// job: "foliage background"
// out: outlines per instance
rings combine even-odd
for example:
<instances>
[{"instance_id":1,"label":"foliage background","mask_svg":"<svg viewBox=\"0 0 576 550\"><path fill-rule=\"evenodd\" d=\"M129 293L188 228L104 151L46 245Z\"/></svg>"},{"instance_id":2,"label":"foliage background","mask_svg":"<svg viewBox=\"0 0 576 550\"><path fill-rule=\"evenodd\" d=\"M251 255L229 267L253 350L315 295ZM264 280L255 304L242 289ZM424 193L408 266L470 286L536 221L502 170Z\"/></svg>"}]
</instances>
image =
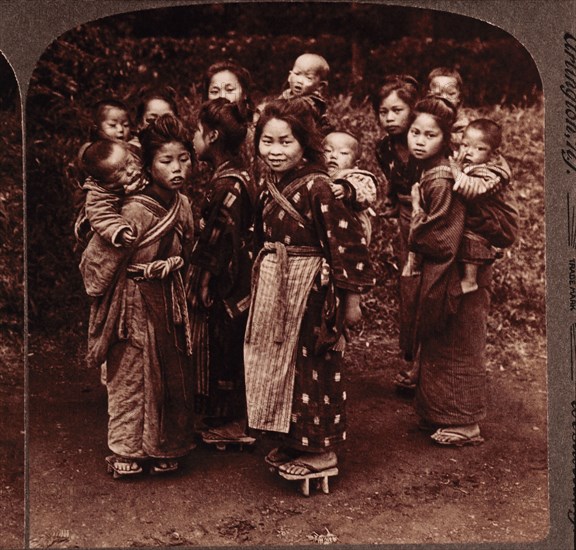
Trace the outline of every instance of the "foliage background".
<instances>
[{"instance_id":1,"label":"foliage background","mask_svg":"<svg viewBox=\"0 0 576 550\"><path fill-rule=\"evenodd\" d=\"M141 12L108 18L73 29L52 43L39 61L31 81L27 101L28 169L29 309L31 326L48 329L85 323L87 305L77 268L78 258L72 234L74 188L66 173L80 146L87 138L90 105L103 97L116 96L134 106L134 96L141 85L168 84L177 90L182 118L191 125L201 98L202 73L211 63L231 56L252 71L256 96L280 93L294 58L305 50L323 54L331 64L329 112L337 126L354 130L363 139L363 167L379 174L372 150L380 134L368 97L386 73L410 73L423 82L430 69L443 64L459 68L467 86L467 103L470 114L481 113L502 122L505 130L503 152L513 168L515 192L521 210L521 232L519 241L496 266L493 314L490 321L493 346L516 337L530 338L533 333L544 334L544 176L543 109L540 78L529 54L508 34L483 22L439 12L363 4L256 4L194 6ZM393 334L396 330L396 263L391 243L396 234L395 222L378 219L372 249L379 280L378 286L365 300L365 325L378 326ZM196 199L203 193L199 183L188 192ZM205 180L200 167L197 183Z\"/></svg>"},{"instance_id":2,"label":"foliage background","mask_svg":"<svg viewBox=\"0 0 576 550\"><path fill-rule=\"evenodd\" d=\"M0 327L13 337L22 333L24 300L23 295L23 218L22 151L21 112L17 83L12 69L4 57L0 53L0 149L2 157L0 164Z\"/></svg>"}]
</instances>

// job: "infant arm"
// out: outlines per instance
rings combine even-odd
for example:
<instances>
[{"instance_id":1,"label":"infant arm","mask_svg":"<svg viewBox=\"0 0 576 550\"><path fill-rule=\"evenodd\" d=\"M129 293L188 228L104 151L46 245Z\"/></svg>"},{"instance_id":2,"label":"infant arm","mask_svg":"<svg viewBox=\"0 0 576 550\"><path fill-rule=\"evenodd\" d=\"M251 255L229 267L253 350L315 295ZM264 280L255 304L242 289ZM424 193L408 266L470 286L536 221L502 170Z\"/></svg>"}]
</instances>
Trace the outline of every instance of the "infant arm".
<instances>
[{"instance_id":1,"label":"infant arm","mask_svg":"<svg viewBox=\"0 0 576 550\"><path fill-rule=\"evenodd\" d=\"M136 229L120 213L122 206L122 196L105 190L101 190L89 189L86 198L85 208L87 217L93 230L101 236L106 241L117 247L126 246L130 246L136 238L137 234Z\"/></svg>"}]
</instances>

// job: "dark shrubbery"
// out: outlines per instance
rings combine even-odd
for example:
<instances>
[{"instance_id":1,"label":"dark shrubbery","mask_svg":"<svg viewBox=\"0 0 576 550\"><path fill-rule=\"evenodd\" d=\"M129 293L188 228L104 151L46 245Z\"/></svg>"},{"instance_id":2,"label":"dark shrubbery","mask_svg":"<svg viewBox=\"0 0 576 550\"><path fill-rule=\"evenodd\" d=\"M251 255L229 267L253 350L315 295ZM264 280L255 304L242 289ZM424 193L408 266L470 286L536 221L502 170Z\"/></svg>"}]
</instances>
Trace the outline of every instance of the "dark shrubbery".
<instances>
[{"instance_id":1,"label":"dark shrubbery","mask_svg":"<svg viewBox=\"0 0 576 550\"><path fill-rule=\"evenodd\" d=\"M281 90L294 58L303 51L315 50L325 55L332 65L330 113L335 123L353 130L363 139L363 167L378 173L372 148L380 132L366 98L370 88L389 72L407 72L423 79L432 67L443 64L458 66L469 89L468 105L506 103L511 106L485 109L505 125L504 151L516 175L516 190L522 210L522 232L520 241L497 267L495 290L496 329L521 323L542 331L544 309L543 276L543 118L538 75L528 54L511 39L457 43L449 39L426 41L407 37L388 44L376 44L367 52L364 79L353 86L351 79L350 43L344 36L322 35L316 38L248 36L231 33L224 37L197 36L189 39L159 38L138 39L118 32L112 25L86 25L68 32L52 44L41 58L31 81L27 103L28 214L30 322L46 326L67 324L85 314L86 301L76 266L78 261L72 234L74 188L66 169L87 137L89 106L102 97L113 96L130 102L141 85L168 84L177 90L183 119L190 124L200 100L201 73L214 61L231 56L251 70L260 91L275 94ZM377 220L373 248L380 284L365 301L368 322L393 327L397 309L395 260L390 242L395 232L394 222ZM198 197L202 190L194 189L191 194Z\"/></svg>"},{"instance_id":2,"label":"dark shrubbery","mask_svg":"<svg viewBox=\"0 0 576 550\"><path fill-rule=\"evenodd\" d=\"M0 325L3 330L9 330L16 335L21 333L23 326L24 299L23 294L23 207L21 119L17 90L0 111L0 149L2 153L2 162L0 166Z\"/></svg>"}]
</instances>

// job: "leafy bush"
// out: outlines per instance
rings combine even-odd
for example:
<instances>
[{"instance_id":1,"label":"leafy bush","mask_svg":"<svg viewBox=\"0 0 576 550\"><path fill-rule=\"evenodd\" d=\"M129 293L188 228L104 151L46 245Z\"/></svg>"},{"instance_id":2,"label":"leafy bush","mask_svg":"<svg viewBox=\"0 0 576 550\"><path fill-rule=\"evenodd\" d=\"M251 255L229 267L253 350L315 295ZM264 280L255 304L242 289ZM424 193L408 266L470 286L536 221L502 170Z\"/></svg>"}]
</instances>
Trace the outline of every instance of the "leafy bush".
<instances>
[{"instance_id":1,"label":"leafy bush","mask_svg":"<svg viewBox=\"0 0 576 550\"><path fill-rule=\"evenodd\" d=\"M72 234L75 188L67 175L69 166L87 136L89 106L102 97L114 96L131 102L139 86L160 83L174 87L180 96L179 105L183 120L190 125L200 100L200 75L211 62L232 56L252 70L263 91L279 91L294 58L303 51L313 49L325 54L333 66L332 91L342 91L331 98L330 111L334 123L363 137L362 167L379 174L372 150L380 132L366 97L367 86L388 72L411 72L421 78L436 64L458 64L471 91L467 104L506 101L511 104L481 109L503 123L505 130L503 152L513 168L522 218L521 239L496 266L493 322L498 330L521 326L542 332L544 324L543 131L543 108L537 90L541 83L528 54L511 40L459 43L446 39L431 42L407 38L372 49L363 82L350 89L349 46L344 37L326 35L315 38L244 36L232 33L223 37L197 36L189 39L157 38L136 39L119 33L112 25L86 25L70 31L52 44L41 58L31 80L27 105L28 213L30 322L42 326L67 325L86 316L86 300L77 268L78 258ZM391 243L396 234L395 222L377 219L372 247L380 285L366 298L367 322L383 326L393 333L398 306L396 294L396 261ZM197 199L203 193L200 185L189 191ZM206 180L200 169L196 182Z\"/></svg>"},{"instance_id":2,"label":"leafy bush","mask_svg":"<svg viewBox=\"0 0 576 550\"><path fill-rule=\"evenodd\" d=\"M0 326L17 334L21 332L23 327L23 309L24 305L23 288L23 215L21 122L20 109L16 104L17 92L0 112L0 149L2 153L2 164L0 168Z\"/></svg>"}]
</instances>

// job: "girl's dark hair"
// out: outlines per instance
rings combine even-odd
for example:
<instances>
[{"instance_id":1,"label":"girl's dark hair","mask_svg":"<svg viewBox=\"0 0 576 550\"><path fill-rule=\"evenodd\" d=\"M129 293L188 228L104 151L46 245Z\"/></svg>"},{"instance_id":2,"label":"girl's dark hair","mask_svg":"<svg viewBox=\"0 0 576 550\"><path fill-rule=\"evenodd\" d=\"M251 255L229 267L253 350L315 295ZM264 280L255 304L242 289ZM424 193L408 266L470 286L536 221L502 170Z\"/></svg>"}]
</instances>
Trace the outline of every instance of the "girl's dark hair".
<instances>
[{"instance_id":1,"label":"girl's dark hair","mask_svg":"<svg viewBox=\"0 0 576 550\"><path fill-rule=\"evenodd\" d=\"M163 145L173 142L178 142L182 144L190 154L191 158L195 156L192 141L189 134L179 119L170 114L164 114L153 121L142 131L139 136L142 148L142 154L143 168L149 172L152 165L155 154Z\"/></svg>"},{"instance_id":2,"label":"girl's dark hair","mask_svg":"<svg viewBox=\"0 0 576 550\"><path fill-rule=\"evenodd\" d=\"M325 168L325 160L323 148L323 137L317 128L313 111L309 102L304 98L294 98L289 100L283 99L274 100L266 105L256 125L254 138L257 152L264 127L271 119L277 119L286 122L290 127L294 136L304 150L303 156L308 162L316 165L323 169Z\"/></svg>"},{"instance_id":3,"label":"girl's dark hair","mask_svg":"<svg viewBox=\"0 0 576 550\"><path fill-rule=\"evenodd\" d=\"M250 72L245 68L233 60L223 60L213 64L207 69L202 83L203 87L202 91L204 101L208 100L209 89L211 81L214 75L224 71L228 71L234 74L238 80L242 88L244 96L244 101L239 104L240 113L248 120L254 111L254 105L251 96L252 95L253 83Z\"/></svg>"},{"instance_id":4,"label":"girl's dark hair","mask_svg":"<svg viewBox=\"0 0 576 550\"><path fill-rule=\"evenodd\" d=\"M433 117L436 121L442 132L445 149L445 153L449 155L451 151L451 146L452 130L457 114L457 110L451 102L442 97L430 95L416 104L414 108L415 117L419 114L427 114Z\"/></svg>"},{"instance_id":5,"label":"girl's dark hair","mask_svg":"<svg viewBox=\"0 0 576 550\"><path fill-rule=\"evenodd\" d=\"M176 93L174 89L168 86L165 87L155 88L144 87L138 92L137 99L138 101L136 111L136 115L137 123L140 124L143 120L144 115L147 106L150 101L157 99L164 101L169 105L173 112L174 116L178 117L178 109L176 99Z\"/></svg>"},{"instance_id":6,"label":"girl's dark hair","mask_svg":"<svg viewBox=\"0 0 576 550\"><path fill-rule=\"evenodd\" d=\"M393 92L396 92L399 98L409 106L412 111L419 97L419 83L415 78L409 75L402 75L390 75L386 77L376 92L372 97L372 105L377 116L378 116L381 103L385 99Z\"/></svg>"},{"instance_id":7,"label":"girl's dark hair","mask_svg":"<svg viewBox=\"0 0 576 550\"><path fill-rule=\"evenodd\" d=\"M198 116L198 120L204 128L211 130L217 130L219 136L217 141L224 150L236 155L239 151L246 137L247 131L247 122L241 113L238 105L231 103L224 98L217 98L217 99L203 103L200 108Z\"/></svg>"}]
</instances>

